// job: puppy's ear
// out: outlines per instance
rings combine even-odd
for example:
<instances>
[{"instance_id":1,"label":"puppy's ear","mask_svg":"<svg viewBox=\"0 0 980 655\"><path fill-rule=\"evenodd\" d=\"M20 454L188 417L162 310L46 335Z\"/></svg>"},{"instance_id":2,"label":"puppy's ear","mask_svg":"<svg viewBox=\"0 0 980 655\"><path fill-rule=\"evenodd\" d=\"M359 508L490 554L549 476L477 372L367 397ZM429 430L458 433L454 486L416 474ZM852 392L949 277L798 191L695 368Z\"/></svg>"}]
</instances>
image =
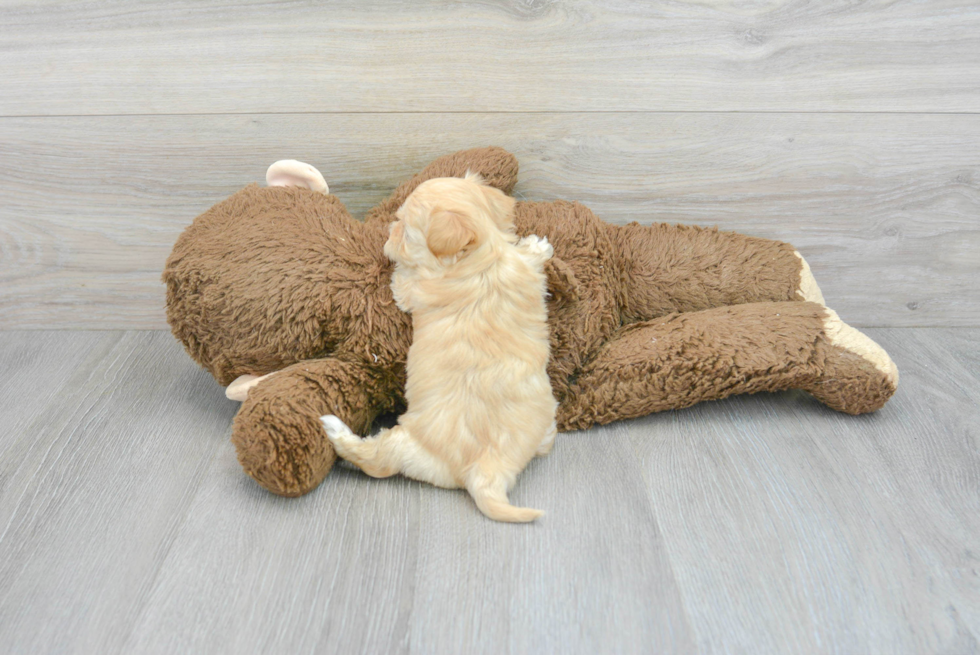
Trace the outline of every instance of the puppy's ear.
<instances>
[{"instance_id":1,"label":"puppy's ear","mask_svg":"<svg viewBox=\"0 0 980 655\"><path fill-rule=\"evenodd\" d=\"M464 179L479 185L482 193L484 202L489 214L498 228L507 231L512 231L514 227L514 209L516 202L513 198L507 195L497 188L488 185L482 176L478 173L467 169Z\"/></svg>"},{"instance_id":2,"label":"puppy's ear","mask_svg":"<svg viewBox=\"0 0 980 655\"><path fill-rule=\"evenodd\" d=\"M427 239L427 244L431 252L437 257L443 257L455 255L468 246L476 243L478 235L471 225L469 218L460 213L442 210L438 210L432 213L429 224Z\"/></svg>"},{"instance_id":3,"label":"puppy's ear","mask_svg":"<svg viewBox=\"0 0 980 655\"><path fill-rule=\"evenodd\" d=\"M481 187L489 213L494 222L501 230L510 231L514 230L514 209L516 204L515 200L498 189L485 185Z\"/></svg>"}]
</instances>

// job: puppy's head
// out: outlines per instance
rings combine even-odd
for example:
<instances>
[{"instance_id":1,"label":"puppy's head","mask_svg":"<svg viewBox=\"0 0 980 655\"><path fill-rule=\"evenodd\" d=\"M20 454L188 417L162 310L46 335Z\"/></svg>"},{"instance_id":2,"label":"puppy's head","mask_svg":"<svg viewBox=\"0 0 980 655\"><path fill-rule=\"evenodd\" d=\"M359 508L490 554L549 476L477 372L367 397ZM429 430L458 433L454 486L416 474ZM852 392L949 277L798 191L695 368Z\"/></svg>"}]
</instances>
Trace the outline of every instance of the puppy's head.
<instances>
[{"instance_id":1,"label":"puppy's head","mask_svg":"<svg viewBox=\"0 0 980 655\"><path fill-rule=\"evenodd\" d=\"M398 220L390 225L390 235L385 247L385 254L397 263L415 267L442 267L453 264L484 246L504 241L514 242L514 200L495 188L485 185L479 176L468 173L465 178L436 178L420 184L395 214Z\"/></svg>"}]
</instances>

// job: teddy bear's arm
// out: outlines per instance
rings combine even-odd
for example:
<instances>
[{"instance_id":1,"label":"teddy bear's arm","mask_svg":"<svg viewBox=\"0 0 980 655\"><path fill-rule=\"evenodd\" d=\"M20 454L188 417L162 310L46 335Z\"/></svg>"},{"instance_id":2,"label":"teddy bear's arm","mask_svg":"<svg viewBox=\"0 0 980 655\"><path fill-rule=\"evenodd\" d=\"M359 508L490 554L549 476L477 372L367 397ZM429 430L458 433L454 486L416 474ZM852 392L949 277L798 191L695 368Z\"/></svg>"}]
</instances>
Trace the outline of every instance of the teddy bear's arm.
<instances>
[{"instance_id":1,"label":"teddy bear's arm","mask_svg":"<svg viewBox=\"0 0 980 655\"><path fill-rule=\"evenodd\" d=\"M480 174L487 184L510 194L517 181L518 165L516 157L504 149L492 146L466 150L443 156L433 161L414 177L398 186L389 198L378 205L369 213L366 222L380 220L386 223L393 220L393 215L418 185L430 179L445 177L463 177L468 171Z\"/></svg>"},{"instance_id":2,"label":"teddy bear's arm","mask_svg":"<svg viewBox=\"0 0 980 655\"><path fill-rule=\"evenodd\" d=\"M625 226L610 226L610 237L617 247L622 272L623 316L625 322L650 320L673 312L689 312L737 304L774 301L810 301L824 304L824 300L805 260L790 244L736 233L691 226L662 224L642 225L633 223Z\"/></svg>"},{"instance_id":3,"label":"teddy bear's arm","mask_svg":"<svg viewBox=\"0 0 980 655\"><path fill-rule=\"evenodd\" d=\"M719 399L735 394L796 389L806 390L833 409L854 414L876 411L889 399L897 387L898 373L886 352L866 336L842 322L832 310L813 302L763 302L674 314L622 328L579 373L558 410L558 429L567 431L665 410L687 407L701 401Z\"/></svg>"},{"instance_id":4,"label":"teddy bear's arm","mask_svg":"<svg viewBox=\"0 0 980 655\"><path fill-rule=\"evenodd\" d=\"M357 361L337 358L302 361L268 376L249 390L233 424L232 438L240 462L247 473L270 492L285 496L298 496L313 490L330 471L336 457L323 429L320 417L326 414L337 415L356 432L364 434L378 414L392 409L391 381L378 372Z\"/></svg>"}]
</instances>

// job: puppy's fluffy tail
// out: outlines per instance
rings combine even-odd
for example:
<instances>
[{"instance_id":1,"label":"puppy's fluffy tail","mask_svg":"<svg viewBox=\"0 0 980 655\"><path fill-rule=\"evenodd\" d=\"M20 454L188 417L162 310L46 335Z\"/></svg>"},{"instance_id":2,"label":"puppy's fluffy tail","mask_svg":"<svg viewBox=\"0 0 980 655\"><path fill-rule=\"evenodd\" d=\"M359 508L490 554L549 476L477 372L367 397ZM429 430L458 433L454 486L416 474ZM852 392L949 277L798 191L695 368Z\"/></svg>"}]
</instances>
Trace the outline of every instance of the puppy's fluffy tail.
<instances>
[{"instance_id":1,"label":"puppy's fluffy tail","mask_svg":"<svg viewBox=\"0 0 980 655\"><path fill-rule=\"evenodd\" d=\"M493 520L505 522L522 523L530 522L543 515L544 511L528 508L516 507L510 504L507 495L507 483L502 474L490 474L478 465L467 476L466 487L482 513Z\"/></svg>"}]
</instances>

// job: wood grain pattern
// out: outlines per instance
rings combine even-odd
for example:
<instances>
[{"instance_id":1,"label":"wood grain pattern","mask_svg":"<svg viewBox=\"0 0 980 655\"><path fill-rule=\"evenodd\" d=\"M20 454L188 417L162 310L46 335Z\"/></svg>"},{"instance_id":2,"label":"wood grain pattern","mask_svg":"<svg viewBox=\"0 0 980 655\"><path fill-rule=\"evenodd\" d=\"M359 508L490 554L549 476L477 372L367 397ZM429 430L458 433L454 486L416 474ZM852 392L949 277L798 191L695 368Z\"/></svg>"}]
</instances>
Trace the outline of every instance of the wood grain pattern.
<instances>
[{"instance_id":1,"label":"wood grain pattern","mask_svg":"<svg viewBox=\"0 0 980 655\"><path fill-rule=\"evenodd\" d=\"M0 648L9 653L332 652L532 652L971 653L980 648L980 586L975 555L980 536L980 435L973 419L980 405L980 329L872 329L868 333L893 353L903 375L899 392L880 413L858 418L833 413L800 392L742 397L558 437L553 455L532 462L512 495L513 501L548 511L538 523L523 527L486 521L463 492L441 490L399 478L377 481L347 468L336 468L317 491L296 500L268 495L242 473L226 435L233 405L165 332L0 332L0 405Z\"/></svg>"},{"instance_id":2,"label":"wood grain pattern","mask_svg":"<svg viewBox=\"0 0 980 655\"><path fill-rule=\"evenodd\" d=\"M679 222L709 225L792 242L807 257L828 301L847 321L860 326L980 325L980 299L975 282L980 273L980 116L816 114L747 115L737 114L405 114L389 116L340 115L35 118L0 118L0 328L165 328L160 270L178 234L195 216L248 183L262 180L268 163L281 158L299 158L319 166L334 191L358 217L434 157L457 149L494 143L512 150L522 163L517 196L532 200L579 199L609 222Z\"/></svg>"},{"instance_id":3,"label":"wood grain pattern","mask_svg":"<svg viewBox=\"0 0 980 655\"><path fill-rule=\"evenodd\" d=\"M19 2L0 4L0 74L6 92L0 95L0 115L53 115L374 111L778 111L907 111L974 112L980 104L980 7L972 0L833 2L768 1L752 3L677 1L502 0L460 3L443 0L319 4L304 2L145 2L137 8L126 2Z\"/></svg>"},{"instance_id":4,"label":"wood grain pattern","mask_svg":"<svg viewBox=\"0 0 980 655\"><path fill-rule=\"evenodd\" d=\"M808 652L977 652L980 629L980 578L977 574L975 548L980 532L980 435L972 418L979 406L977 366L980 344L976 330L869 330L894 357L902 376L898 393L881 412L859 418L833 413L801 393L736 398L675 413L652 416L628 424L634 446L643 465L664 538L700 649L763 653Z\"/></svg>"},{"instance_id":5,"label":"wood grain pattern","mask_svg":"<svg viewBox=\"0 0 980 655\"><path fill-rule=\"evenodd\" d=\"M524 474L514 498L555 512L533 528L498 525L481 516L464 492L445 491L400 478L373 480L355 470L336 469L315 492L297 501L272 497L243 476L229 444L223 450L187 517L125 650L144 652L211 652L215 650L279 652L558 652L589 653L602 644L620 640L625 650L641 650L644 643L682 652L691 644L669 567L663 554L641 478L621 429L589 435L605 454L558 448L554 458L536 464ZM609 512L605 496L566 488L560 483L589 475L608 480L622 496L615 513ZM590 524L591 538L577 531ZM621 558L623 549L636 554L634 558Z\"/></svg>"},{"instance_id":6,"label":"wood grain pattern","mask_svg":"<svg viewBox=\"0 0 980 655\"><path fill-rule=\"evenodd\" d=\"M132 626L219 443L225 441L233 403L222 399L219 389L189 362L167 333L18 333L0 332L0 369L5 372L0 400L3 431L0 448L3 484L0 496L0 650L12 653L81 652L118 652Z\"/></svg>"},{"instance_id":7,"label":"wood grain pattern","mask_svg":"<svg viewBox=\"0 0 980 655\"><path fill-rule=\"evenodd\" d=\"M77 333L71 336L53 333L6 332L0 334L0 412L2 417L3 437L0 441L0 527L0 536L9 528L16 505L14 497L24 492L42 467L50 443L45 443L41 435L64 430L74 412L71 403L80 401L77 390L85 387L94 367L101 363L118 343L122 334L109 332Z\"/></svg>"},{"instance_id":8,"label":"wood grain pattern","mask_svg":"<svg viewBox=\"0 0 980 655\"><path fill-rule=\"evenodd\" d=\"M511 498L514 504L543 509L547 514L529 529L507 530L480 518L469 502L452 493L423 489L418 567L412 622L413 652L522 653L680 653L693 651L694 641L684 613L680 611L682 592L676 585L657 522L657 513L644 492L643 478L622 424L561 436L551 456L533 461L520 478Z\"/></svg>"},{"instance_id":9,"label":"wood grain pattern","mask_svg":"<svg viewBox=\"0 0 980 655\"><path fill-rule=\"evenodd\" d=\"M402 479L376 481L352 470L337 468L317 491L297 500L271 496L242 474L230 442L224 442L160 572L149 598L125 645L124 652L305 652L399 653L408 651L408 618L412 609L418 539L420 494L418 484Z\"/></svg>"}]
</instances>

